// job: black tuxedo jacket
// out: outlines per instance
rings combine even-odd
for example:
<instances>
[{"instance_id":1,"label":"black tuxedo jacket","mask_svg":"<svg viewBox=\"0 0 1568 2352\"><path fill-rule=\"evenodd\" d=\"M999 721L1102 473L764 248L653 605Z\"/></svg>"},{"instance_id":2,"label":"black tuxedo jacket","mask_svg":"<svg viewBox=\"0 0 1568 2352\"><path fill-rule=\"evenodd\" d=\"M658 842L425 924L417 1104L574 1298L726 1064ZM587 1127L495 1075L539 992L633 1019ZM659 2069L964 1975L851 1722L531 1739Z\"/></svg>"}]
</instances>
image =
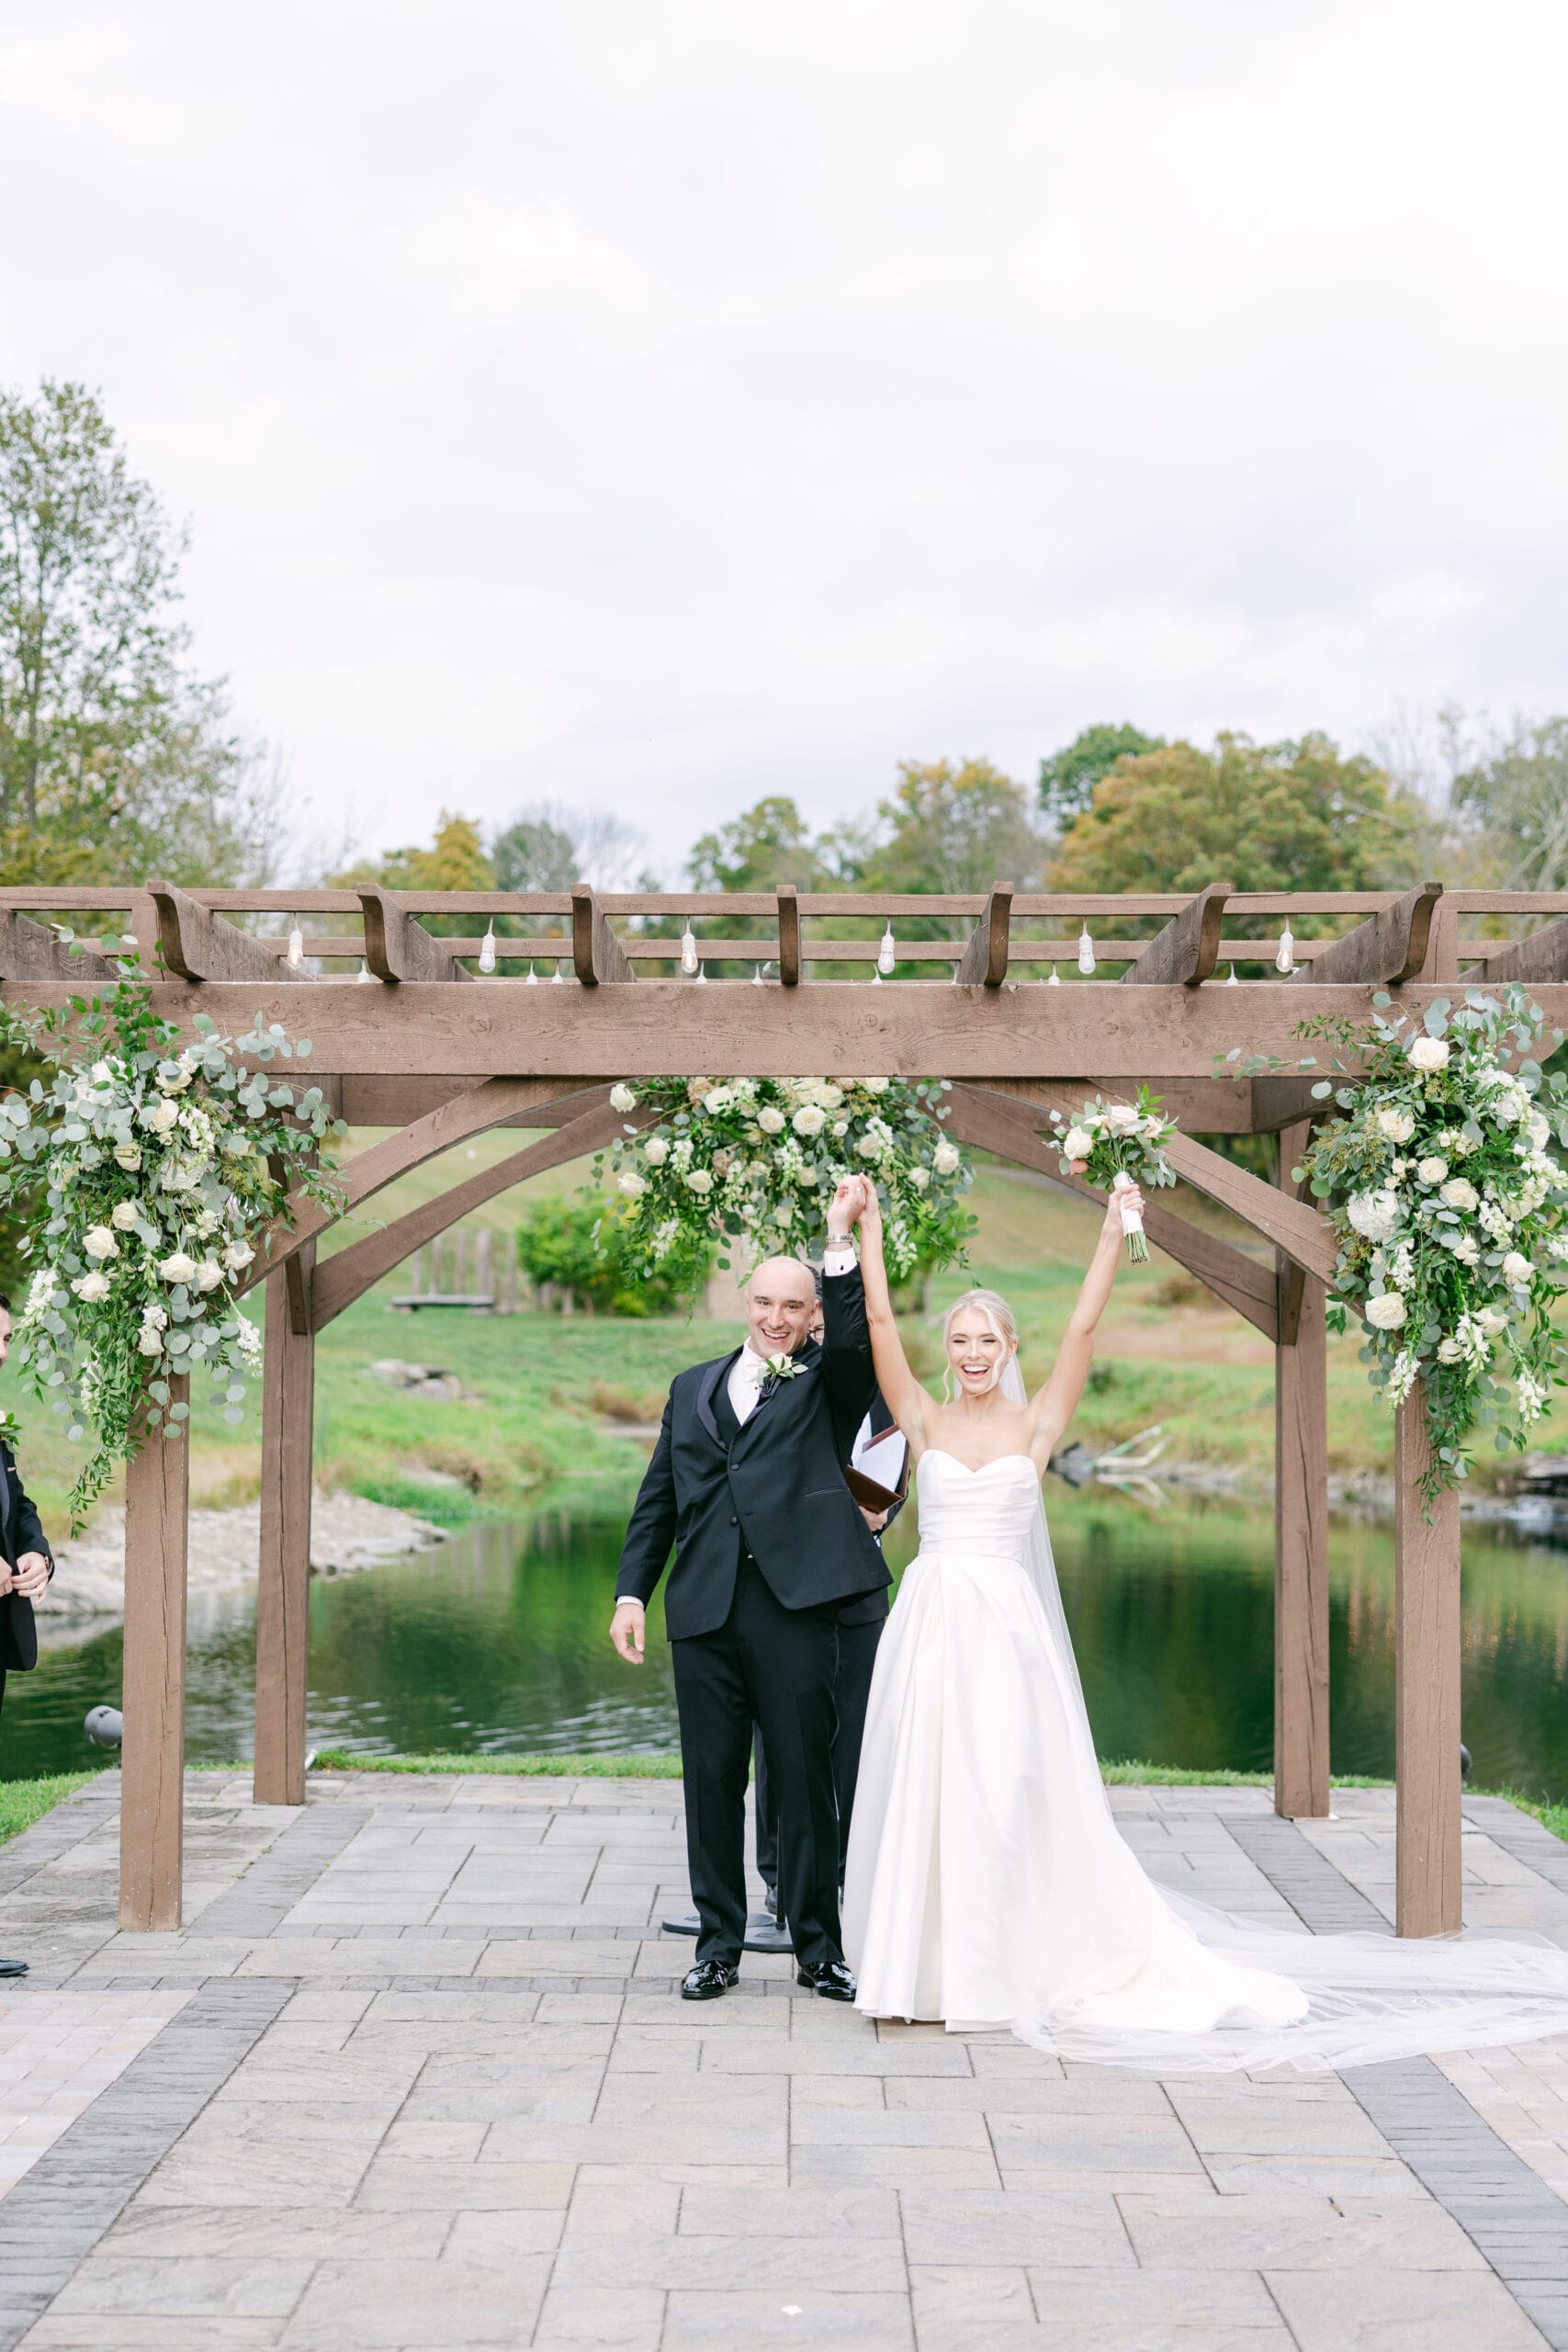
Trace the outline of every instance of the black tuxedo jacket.
<instances>
[{"instance_id":1,"label":"black tuxedo jacket","mask_svg":"<svg viewBox=\"0 0 1568 2352\"><path fill-rule=\"evenodd\" d=\"M671 1385L658 1441L629 1522L615 1589L619 1595L649 1602L674 1544L676 1555L666 1592L666 1624L671 1640L716 1631L731 1607L742 1542L781 1605L794 1611L882 1591L891 1579L879 1552L841 1474L875 1386L859 1268L823 1281L824 1341L807 1344L795 1358L795 1376L773 1382L743 1426L728 1410L727 1383L739 1350L682 1372Z\"/></svg>"},{"instance_id":2,"label":"black tuxedo jacket","mask_svg":"<svg viewBox=\"0 0 1568 2352\"><path fill-rule=\"evenodd\" d=\"M878 1623L886 1619L889 1611L889 1594L886 1585L847 1603L840 1615L840 1624L855 1625ZM868 1409L874 1433L879 1436L895 1427L895 1420L878 1388ZM890 1525L905 1506L902 1501L890 1507L886 1524Z\"/></svg>"},{"instance_id":3,"label":"black tuxedo jacket","mask_svg":"<svg viewBox=\"0 0 1568 2352\"><path fill-rule=\"evenodd\" d=\"M38 1511L23 1487L10 1446L0 1440L0 1555L13 1567L19 1555L32 1550L49 1557L52 1576L52 1555L42 1531ZM32 1602L15 1592L0 1602L0 1670L30 1670L37 1663L36 1628Z\"/></svg>"}]
</instances>

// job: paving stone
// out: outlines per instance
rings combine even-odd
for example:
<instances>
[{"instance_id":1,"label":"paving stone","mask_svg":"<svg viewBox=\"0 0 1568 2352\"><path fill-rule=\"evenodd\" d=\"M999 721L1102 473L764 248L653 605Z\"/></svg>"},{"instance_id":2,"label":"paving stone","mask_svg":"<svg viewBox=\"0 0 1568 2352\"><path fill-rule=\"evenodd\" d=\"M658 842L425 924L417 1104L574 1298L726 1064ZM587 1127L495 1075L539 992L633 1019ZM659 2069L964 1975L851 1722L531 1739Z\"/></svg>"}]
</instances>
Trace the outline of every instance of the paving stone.
<instances>
[{"instance_id":1,"label":"paving stone","mask_svg":"<svg viewBox=\"0 0 1568 2352\"><path fill-rule=\"evenodd\" d=\"M684 2230L679 2234L640 2237L630 2261L638 2283L661 2290L722 2288L760 2292L776 2290L786 2300L799 2300L804 2288L903 2293L906 2284L904 2255L897 2240L778 2236L757 2233L706 2235ZM574 2234L563 2240L552 2277L552 2288L594 2285L627 2262L624 2240L616 2236L599 2238Z\"/></svg>"},{"instance_id":2,"label":"paving stone","mask_svg":"<svg viewBox=\"0 0 1568 2352\"><path fill-rule=\"evenodd\" d=\"M171 2207L138 2203L129 2207L101 2243L104 2251L130 2256L224 2257L242 2260L271 2256L288 2260L312 2260L326 2256L378 2262L395 2256L434 2258L447 2243L452 2225L448 2212L416 2210L400 2213L321 2209L314 2204L281 2208Z\"/></svg>"},{"instance_id":3,"label":"paving stone","mask_svg":"<svg viewBox=\"0 0 1568 2352\"><path fill-rule=\"evenodd\" d=\"M1439 2207L1400 2200L1389 2212L1342 2206L1325 2197L1275 2195L1221 2198L1197 2211L1177 2199L1147 2195L1124 2195L1117 2200L1138 2260L1146 2267L1270 2269L1394 2269L1462 2271L1484 2267L1483 2258L1467 2234Z\"/></svg>"},{"instance_id":4,"label":"paving stone","mask_svg":"<svg viewBox=\"0 0 1568 2352\"><path fill-rule=\"evenodd\" d=\"M644 2287L610 2288L595 2287L551 2293L547 2297L534 2342L536 2352L549 2352L556 2346L593 2347L593 2352L659 2352L665 2324L665 2293Z\"/></svg>"},{"instance_id":5,"label":"paving stone","mask_svg":"<svg viewBox=\"0 0 1568 2352\"><path fill-rule=\"evenodd\" d=\"M1039 2347L1040 2338L1027 2273L1020 2267L915 2266L910 2270L912 2312L919 2352L1012 2352L1015 2346Z\"/></svg>"},{"instance_id":6,"label":"paving stone","mask_svg":"<svg viewBox=\"0 0 1568 2352\"><path fill-rule=\"evenodd\" d=\"M549 2278L550 2256L519 2256L503 2265L464 2266L446 2261L390 2261L379 2271L375 2296L367 2295L363 2267L353 2263L321 2264L279 2340L288 2352L412 2352L412 2347L498 2346L511 2352L532 2334Z\"/></svg>"},{"instance_id":7,"label":"paving stone","mask_svg":"<svg viewBox=\"0 0 1568 2352\"><path fill-rule=\"evenodd\" d=\"M1134 2268L1135 2258L1115 2199L1111 2195L1011 2193L998 2191L907 2192L901 2199L906 2248L911 2265L957 2266L1028 2265L1114 2272Z\"/></svg>"},{"instance_id":8,"label":"paving stone","mask_svg":"<svg viewBox=\"0 0 1568 2352\"><path fill-rule=\"evenodd\" d=\"M258 2260L253 2257L198 2256L133 2257L100 2253L84 2263L56 2298L51 2309L54 2315L90 2312L116 2320L122 2314L286 2316L292 2312L315 2267L311 2260Z\"/></svg>"},{"instance_id":9,"label":"paving stone","mask_svg":"<svg viewBox=\"0 0 1568 2352\"><path fill-rule=\"evenodd\" d=\"M680 2290L670 2293L661 2352L687 2352L689 2347L720 2346L730 2352L738 2346L846 2345L857 2352L913 2352L914 2342L908 2298L905 2294L839 2293L814 2290L781 2301L769 2293Z\"/></svg>"},{"instance_id":10,"label":"paving stone","mask_svg":"<svg viewBox=\"0 0 1568 2352\"><path fill-rule=\"evenodd\" d=\"M458 2211L525 2210L534 2208L565 2210L572 2188L572 2165L544 2161L507 2163L487 2160L460 2164L386 2155L377 2157L359 2182L355 2202L359 2208Z\"/></svg>"},{"instance_id":11,"label":"paving stone","mask_svg":"<svg viewBox=\"0 0 1568 2352\"><path fill-rule=\"evenodd\" d=\"M1268 2284L1301 2352L1346 2352L1346 2347L1375 2347L1375 2352L1540 2352L1543 2338L1500 2279L1487 2271L1460 2278L1450 2273L1292 2271L1269 2270Z\"/></svg>"}]
</instances>

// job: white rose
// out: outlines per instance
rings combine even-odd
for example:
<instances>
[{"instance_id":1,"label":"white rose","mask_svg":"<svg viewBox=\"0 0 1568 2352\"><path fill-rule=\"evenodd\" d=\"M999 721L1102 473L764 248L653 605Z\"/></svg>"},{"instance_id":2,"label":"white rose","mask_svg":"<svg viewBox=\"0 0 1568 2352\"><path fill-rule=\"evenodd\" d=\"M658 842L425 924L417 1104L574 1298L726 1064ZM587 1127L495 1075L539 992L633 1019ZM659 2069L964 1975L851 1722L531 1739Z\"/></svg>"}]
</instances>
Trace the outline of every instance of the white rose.
<instances>
[{"instance_id":1,"label":"white rose","mask_svg":"<svg viewBox=\"0 0 1568 2352\"><path fill-rule=\"evenodd\" d=\"M224 1266L231 1272L241 1272L254 1260L254 1252L249 1244L241 1239L226 1247L222 1254Z\"/></svg>"},{"instance_id":2,"label":"white rose","mask_svg":"<svg viewBox=\"0 0 1568 2352\"><path fill-rule=\"evenodd\" d=\"M107 1272L95 1269L73 1280L71 1284L72 1291L85 1303L91 1304L102 1302L110 1295L111 1281Z\"/></svg>"},{"instance_id":3,"label":"white rose","mask_svg":"<svg viewBox=\"0 0 1568 2352\"><path fill-rule=\"evenodd\" d=\"M1412 1040L1407 1049L1407 1058L1414 1068L1425 1073L1434 1073L1447 1069L1450 1057L1450 1049L1447 1040L1421 1034Z\"/></svg>"},{"instance_id":4,"label":"white rose","mask_svg":"<svg viewBox=\"0 0 1568 2352\"><path fill-rule=\"evenodd\" d=\"M735 1100L734 1090L728 1086L720 1085L712 1089L704 1098L702 1108L710 1114L716 1115L732 1106Z\"/></svg>"},{"instance_id":5,"label":"white rose","mask_svg":"<svg viewBox=\"0 0 1568 2352\"><path fill-rule=\"evenodd\" d=\"M1353 1228L1374 1243L1382 1243L1391 1238L1398 1218L1398 1203L1395 1195L1386 1191L1366 1192L1353 1196L1347 1204L1347 1216Z\"/></svg>"},{"instance_id":6,"label":"white rose","mask_svg":"<svg viewBox=\"0 0 1568 2352\"><path fill-rule=\"evenodd\" d=\"M831 1132L835 1139L840 1139L848 1133L849 1122L845 1119L840 1118L833 1123Z\"/></svg>"},{"instance_id":7,"label":"white rose","mask_svg":"<svg viewBox=\"0 0 1568 2352\"><path fill-rule=\"evenodd\" d=\"M1376 1125L1382 1135L1399 1145L1408 1142L1413 1135L1415 1126L1414 1117L1408 1110L1397 1105L1385 1105L1376 1114Z\"/></svg>"},{"instance_id":8,"label":"white rose","mask_svg":"<svg viewBox=\"0 0 1568 2352\"><path fill-rule=\"evenodd\" d=\"M689 1170L684 1179L687 1188L701 1198L712 1192L714 1180L710 1171L702 1168Z\"/></svg>"},{"instance_id":9,"label":"white rose","mask_svg":"<svg viewBox=\"0 0 1568 2352\"><path fill-rule=\"evenodd\" d=\"M1449 1243L1456 1261L1469 1268L1474 1268L1480 1261L1480 1248L1472 1235L1463 1235Z\"/></svg>"},{"instance_id":10,"label":"white rose","mask_svg":"<svg viewBox=\"0 0 1568 2352\"><path fill-rule=\"evenodd\" d=\"M1063 1140L1063 1151L1070 1160L1088 1159L1093 1148L1094 1138L1087 1130L1080 1126L1072 1126L1067 1131Z\"/></svg>"},{"instance_id":11,"label":"white rose","mask_svg":"<svg viewBox=\"0 0 1568 2352\"><path fill-rule=\"evenodd\" d=\"M649 1189L646 1180L635 1172L628 1170L619 1177L619 1190L624 1195L634 1200L642 1197Z\"/></svg>"},{"instance_id":12,"label":"white rose","mask_svg":"<svg viewBox=\"0 0 1568 2352\"><path fill-rule=\"evenodd\" d=\"M1477 1319L1488 1337L1494 1340L1503 1335L1507 1328L1507 1315L1496 1307L1485 1307L1481 1310Z\"/></svg>"},{"instance_id":13,"label":"white rose","mask_svg":"<svg viewBox=\"0 0 1568 2352\"><path fill-rule=\"evenodd\" d=\"M1395 1330L1404 1324L1406 1314L1405 1301L1397 1291L1391 1291L1368 1300L1363 1310L1367 1320L1376 1329L1382 1330Z\"/></svg>"},{"instance_id":14,"label":"white rose","mask_svg":"<svg viewBox=\"0 0 1568 2352\"><path fill-rule=\"evenodd\" d=\"M108 1064L104 1061L100 1061L91 1067L90 1079L93 1087L102 1087L113 1083L113 1075Z\"/></svg>"},{"instance_id":15,"label":"white rose","mask_svg":"<svg viewBox=\"0 0 1568 2352\"><path fill-rule=\"evenodd\" d=\"M944 1138L936 1146L933 1155L933 1166L936 1173L941 1176L948 1176L956 1172L961 1165L961 1154L955 1146Z\"/></svg>"},{"instance_id":16,"label":"white rose","mask_svg":"<svg viewBox=\"0 0 1568 2352\"><path fill-rule=\"evenodd\" d=\"M1442 1183L1449 1175L1449 1162L1440 1157L1431 1156L1419 1160L1416 1167L1417 1181L1425 1187L1434 1187Z\"/></svg>"},{"instance_id":17,"label":"white rose","mask_svg":"<svg viewBox=\"0 0 1568 2352\"><path fill-rule=\"evenodd\" d=\"M139 1351L149 1357L156 1356L162 1352L164 1343L159 1330L151 1325L143 1325L138 1336L136 1344Z\"/></svg>"},{"instance_id":18,"label":"white rose","mask_svg":"<svg viewBox=\"0 0 1568 2352\"><path fill-rule=\"evenodd\" d=\"M132 1199L116 1204L111 1212L111 1225L119 1231L132 1230L142 1219L142 1212L140 1203Z\"/></svg>"},{"instance_id":19,"label":"white rose","mask_svg":"<svg viewBox=\"0 0 1568 2352\"><path fill-rule=\"evenodd\" d=\"M909 1170L908 1181L912 1189L921 1193L929 1187L930 1180L929 1172L924 1167L917 1166Z\"/></svg>"},{"instance_id":20,"label":"white rose","mask_svg":"<svg viewBox=\"0 0 1568 2352\"><path fill-rule=\"evenodd\" d=\"M150 1303L142 1309L142 1322L144 1327L159 1332L167 1327L169 1317L165 1309L154 1303Z\"/></svg>"},{"instance_id":21,"label":"white rose","mask_svg":"<svg viewBox=\"0 0 1568 2352\"><path fill-rule=\"evenodd\" d=\"M203 1292L209 1292L220 1285L223 1280L223 1269L218 1261L209 1258L202 1261L197 1266L195 1278L197 1287Z\"/></svg>"},{"instance_id":22,"label":"white rose","mask_svg":"<svg viewBox=\"0 0 1568 2352\"><path fill-rule=\"evenodd\" d=\"M656 1136L649 1138L643 1147L644 1156L649 1164L656 1167L663 1165L669 1157L670 1146L666 1138Z\"/></svg>"},{"instance_id":23,"label":"white rose","mask_svg":"<svg viewBox=\"0 0 1568 2352\"><path fill-rule=\"evenodd\" d=\"M1503 1280L1511 1289L1522 1286L1530 1281L1533 1270L1529 1260L1518 1251L1511 1251L1504 1258L1501 1269Z\"/></svg>"},{"instance_id":24,"label":"white rose","mask_svg":"<svg viewBox=\"0 0 1568 2352\"><path fill-rule=\"evenodd\" d=\"M1460 1360L1463 1352L1461 1345L1457 1338L1451 1335L1441 1340L1437 1351L1438 1361L1444 1363L1452 1363Z\"/></svg>"},{"instance_id":25,"label":"white rose","mask_svg":"<svg viewBox=\"0 0 1568 2352\"><path fill-rule=\"evenodd\" d=\"M824 1082L818 1090L818 1100L825 1111L831 1112L838 1110L843 1102L843 1089L830 1082Z\"/></svg>"},{"instance_id":26,"label":"white rose","mask_svg":"<svg viewBox=\"0 0 1568 2352\"><path fill-rule=\"evenodd\" d=\"M88 1256L102 1261L119 1255L118 1244L113 1231L107 1227L99 1226L88 1229L84 1238L84 1249Z\"/></svg>"},{"instance_id":27,"label":"white rose","mask_svg":"<svg viewBox=\"0 0 1568 2352\"><path fill-rule=\"evenodd\" d=\"M1460 1177L1450 1180L1441 1185L1440 1196L1447 1205L1458 1210L1472 1211L1478 1207L1479 1196L1474 1187L1468 1180Z\"/></svg>"},{"instance_id":28,"label":"white rose","mask_svg":"<svg viewBox=\"0 0 1568 2352\"><path fill-rule=\"evenodd\" d=\"M879 1096L887 1091L891 1081L886 1078L863 1079L859 1082L866 1092Z\"/></svg>"},{"instance_id":29,"label":"white rose","mask_svg":"<svg viewBox=\"0 0 1568 2352\"><path fill-rule=\"evenodd\" d=\"M818 1105L804 1105L795 1113L791 1123L795 1133L804 1137L813 1137L821 1132L826 1123L826 1113Z\"/></svg>"},{"instance_id":30,"label":"white rose","mask_svg":"<svg viewBox=\"0 0 1568 2352\"><path fill-rule=\"evenodd\" d=\"M164 1101L145 1107L141 1114L142 1123L149 1130L160 1136L166 1136L175 1128L179 1116L178 1106L172 1102Z\"/></svg>"},{"instance_id":31,"label":"white rose","mask_svg":"<svg viewBox=\"0 0 1568 2352\"><path fill-rule=\"evenodd\" d=\"M170 1284L189 1283L194 1279L197 1272L196 1261L185 1252L176 1250L158 1264L157 1270L161 1277Z\"/></svg>"},{"instance_id":32,"label":"white rose","mask_svg":"<svg viewBox=\"0 0 1568 2352\"><path fill-rule=\"evenodd\" d=\"M114 1148L113 1157L117 1164L127 1172L134 1172L140 1170L141 1163L141 1149L132 1143L121 1143Z\"/></svg>"},{"instance_id":33,"label":"white rose","mask_svg":"<svg viewBox=\"0 0 1568 2352\"><path fill-rule=\"evenodd\" d=\"M872 1133L862 1137L856 1148L859 1156L871 1159L879 1156L883 1148L881 1139Z\"/></svg>"},{"instance_id":34,"label":"white rose","mask_svg":"<svg viewBox=\"0 0 1568 2352\"><path fill-rule=\"evenodd\" d=\"M636 1096L634 1091L623 1082L612 1088L609 1099L611 1107L618 1113L624 1114L628 1113L636 1107Z\"/></svg>"},{"instance_id":35,"label":"white rose","mask_svg":"<svg viewBox=\"0 0 1568 2352\"><path fill-rule=\"evenodd\" d=\"M758 1124L763 1133L771 1136L782 1132L785 1125L784 1115L775 1105L766 1105L758 1113Z\"/></svg>"}]
</instances>

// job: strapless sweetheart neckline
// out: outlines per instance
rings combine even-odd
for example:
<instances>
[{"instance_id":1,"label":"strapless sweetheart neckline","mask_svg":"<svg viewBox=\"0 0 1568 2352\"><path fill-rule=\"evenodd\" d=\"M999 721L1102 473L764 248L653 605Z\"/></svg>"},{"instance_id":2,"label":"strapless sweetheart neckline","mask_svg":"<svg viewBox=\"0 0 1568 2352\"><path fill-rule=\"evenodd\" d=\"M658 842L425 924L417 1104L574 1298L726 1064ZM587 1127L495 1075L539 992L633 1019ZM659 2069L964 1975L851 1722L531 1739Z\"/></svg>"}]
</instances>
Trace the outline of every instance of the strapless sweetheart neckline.
<instances>
[{"instance_id":1,"label":"strapless sweetheart neckline","mask_svg":"<svg viewBox=\"0 0 1568 2352\"><path fill-rule=\"evenodd\" d=\"M1032 1455L1022 1452L1011 1452L994 1458L983 1464L972 1467L947 1449L929 1444L924 1450L921 1458L931 1455L947 1459L970 1476L978 1476L1001 1463L1021 1462L1027 1464L1032 1471L1034 1465Z\"/></svg>"}]
</instances>

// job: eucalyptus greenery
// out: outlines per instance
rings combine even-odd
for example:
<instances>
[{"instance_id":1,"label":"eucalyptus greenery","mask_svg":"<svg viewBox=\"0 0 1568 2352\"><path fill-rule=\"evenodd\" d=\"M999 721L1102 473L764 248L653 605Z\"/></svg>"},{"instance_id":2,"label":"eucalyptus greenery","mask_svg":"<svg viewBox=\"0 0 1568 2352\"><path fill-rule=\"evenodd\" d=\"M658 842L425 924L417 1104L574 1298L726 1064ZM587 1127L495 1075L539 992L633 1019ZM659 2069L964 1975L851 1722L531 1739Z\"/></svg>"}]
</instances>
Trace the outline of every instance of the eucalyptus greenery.
<instances>
[{"instance_id":1,"label":"eucalyptus greenery","mask_svg":"<svg viewBox=\"0 0 1568 2352\"><path fill-rule=\"evenodd\" d=\"M1489 1426L1498 1453L1522 1449L1562 1377L1551 1308L1568 1284L1568 1243L1560 1231L1568 1198L1568 1172L1548 1147L1568 1145L1568 1080L1543 1070L1535 1054L1546 1020L1518 984L1495 996L1472 988L1460 1005L1434 998L1420 1021L1392 1010L1392 997L1379 991L1370 1030L1320 1017L1297 1032L1329 1044L1335 1077L1318 1080L1311 1092L1340 1114L1317 1128L1295 1176L1324 1206L1339 1246L1327 1318L1341 1332L1352 1313L1361 1321L1368 1377L1391 1406L1404 1401L1419 1381L1432 1444L1422 1496L1429 1513L1438 1494L1466 1477L1473 1432Z\"/></svg>"},{"instance_id":2,"label":"eucalyptus greenery","mask_svg":"<svg viewBox=\"0 0 1568 2352\"><path fill-rule=\"evenodd\" d=\"M189 1408L171 1386L181 1375L208 1374L231 1423L241 1421L245 1375L259 1365L262 1336L238 1306L238 1291L273 1225L291 1223L291 1192L336 1208L341 1191L322 1145L343 1131L320 1087L298 1088L279 1076L279 1064L307 1058L311 1048L274 1023L230 1040L207 1015L195 1015L192 1040L155 1014L150 989L124 962L116 986L39 1018L6 1012L8 1033L56 1064L53 1075L0 1099L0 1213L35 1215L22 1250L37 1263L16 1338L33 1390L68 1421L68 1437L94 1442L69 1499L74 1531L118 1463L131 1458L150 1431L178 1437Z\"/></svg>"},{"instance_id":3,"label":"eucalyptus greenery","mask_svg":"<svg viewBox=\"0 0 1568 2352\"><path fill-rule=\"evenodd\" d=\"M621 1246L652 1272L681 1238L743 1241L750 1251L797 1253L821 1246L832 1192L843 1175L859 1172L874 1180L884 1214L886 1253L896 1279L961 1258L974 1221L960 1205L973 1174L956 1145L943 1132L945 1082L863 1080L660 1078L615 1087L611 1103L622 1113L655 1111L657 1124L612 1146L607 1161L620 1196Z\"/></svg>"}]
</instances>

